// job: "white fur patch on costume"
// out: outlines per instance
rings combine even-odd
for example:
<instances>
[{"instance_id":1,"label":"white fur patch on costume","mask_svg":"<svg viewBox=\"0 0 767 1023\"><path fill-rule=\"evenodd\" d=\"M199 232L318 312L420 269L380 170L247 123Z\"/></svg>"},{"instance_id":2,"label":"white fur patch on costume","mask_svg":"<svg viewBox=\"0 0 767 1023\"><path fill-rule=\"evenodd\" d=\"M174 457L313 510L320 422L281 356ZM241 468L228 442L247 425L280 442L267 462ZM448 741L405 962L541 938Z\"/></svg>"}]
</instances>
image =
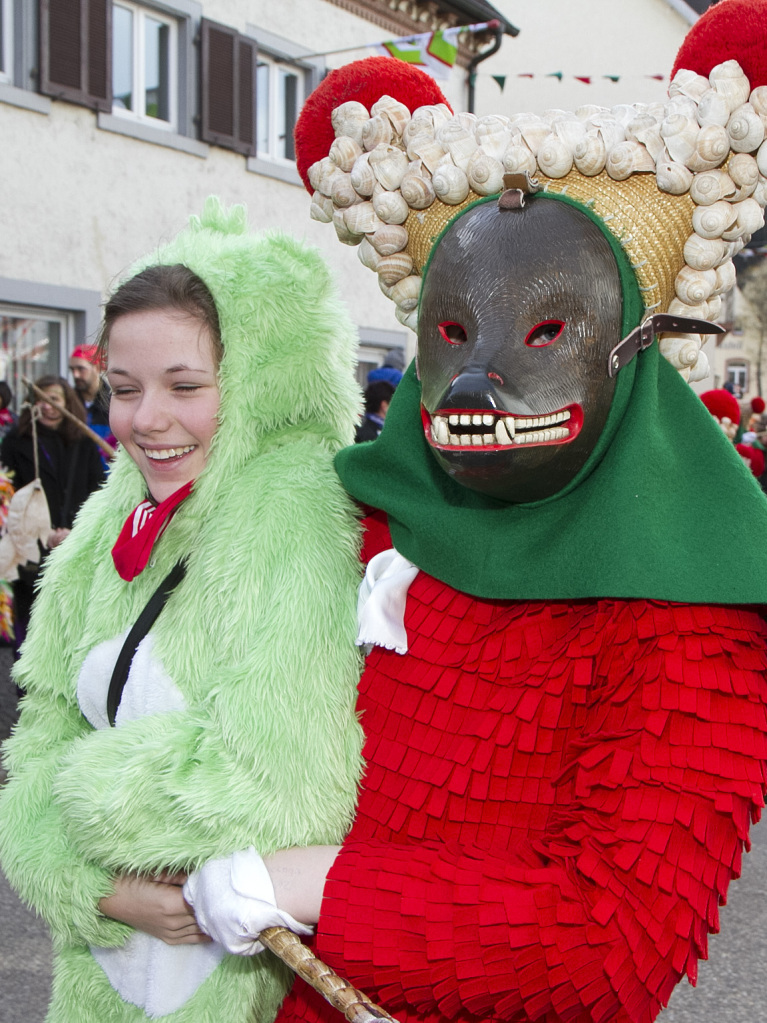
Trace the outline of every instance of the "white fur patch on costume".
<instances>
[{"instance_id":1,"label":"white fur patch on costume","mask_svg":"<svg viewBox=\"0 0 767 1023\"><path fill-rule=\"evenodd\" d=\"M226 953L222 946L216 943L193 945L171 945L137 930L124 946L117 948L90 947L93 957L104 971L110 983L124 1001L141 1007L149 1018L158 1018L174 1012L181 1008L219 963Z\"/></svg>"},{"instance_id":2,"label":"white fur patch on costume","mask_svg":"<svg viewBox=\"0 0 767 1023\"><path fill-rule=\"evenodd\" d=\"M153 654L154 639L150 632L139 644L133 659L116 717L115 726L150 715L185 709L186 705L183 695L167 673L161 662ZM97 729L108 728L107 698L112 672L127 635L129 631L94 647L85 658L78 677L77 698L82 714Z\"/></svg>"},{"instance_id":3,"label":"white fur patch on costume","mask_svg":"<svg viewBox=\"0 0 767 1023\"><path fill-rule=\"evenodd\" d=\"M375 555L368 564L364 577L359 589L357 610L359 627L356 645L365 646L381 646L403 655L407 652L408 646L404 617L408 590L418 573L418 568L392 548Z\"/></svg>"},{"instance_id":4,"label":"white fur patch on costume","mask_svg":"<svg viewBox=\"0 0 767 1023\"><path fill-rule=\"evenodd\" d=\"M91 953L123 1000L139 1007L151 1018L161 1017L180 1009L212 972L225 954L223 947L217 943L172 946L155 937L136 931L124 946L116 948L91 947ZM154 638L149 634L140 643L133 658L115 721L115 727L150 715L185 710L186 704L183 695L153 652ZM81 712L96 729L108 729L107 696L115 664L128 634L127 629L124 634L95 646L85 658L78 678L77 697Z\"/></svg>"}]
</instances>

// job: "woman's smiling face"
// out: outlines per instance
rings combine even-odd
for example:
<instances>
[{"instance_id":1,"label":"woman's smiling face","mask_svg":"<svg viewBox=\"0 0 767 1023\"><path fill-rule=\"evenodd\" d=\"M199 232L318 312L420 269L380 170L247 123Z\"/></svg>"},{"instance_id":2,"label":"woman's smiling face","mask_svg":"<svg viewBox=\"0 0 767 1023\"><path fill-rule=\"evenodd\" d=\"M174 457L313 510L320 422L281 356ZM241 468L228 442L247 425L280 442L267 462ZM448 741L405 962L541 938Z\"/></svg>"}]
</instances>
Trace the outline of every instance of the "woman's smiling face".
<instances>
[{"instance_id":1,"label":"woman's smiling face","mask_svg":"<svg viewBox=\"0 0 767 1023\"><path fill-rule=\"evenodd\" d=\"M115 320L109 333L107 368L107 378L111 388L110 426L115 436L140 468L152 497L159 503L200 474L205 464L212 439L218 426L217 417L220 400L213 343L209 330L199 319L172 307L124 314Z\"/></svg>"}]
</instances>

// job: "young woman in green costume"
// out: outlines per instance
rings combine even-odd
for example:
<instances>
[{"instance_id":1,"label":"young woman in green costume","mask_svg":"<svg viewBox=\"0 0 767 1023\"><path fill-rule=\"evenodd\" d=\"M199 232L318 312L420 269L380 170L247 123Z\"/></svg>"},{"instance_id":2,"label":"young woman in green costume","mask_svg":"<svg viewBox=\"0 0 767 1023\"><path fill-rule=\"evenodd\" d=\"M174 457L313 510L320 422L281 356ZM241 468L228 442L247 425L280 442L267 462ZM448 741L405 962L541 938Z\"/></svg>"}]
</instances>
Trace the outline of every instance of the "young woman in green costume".
<instances>
[{"instance_id":1,"label":"young woman in green costume","mask_svg":"<svg viewBox=\"0 0 767 1023\"><path fill-rule=\"evenodd\" d=\"M27 692L18 727L4 749L10 778L0 806L0 855L9 880L49 923L57 952L49 1023L131 1023L160 1017L171 1023L271 1020L287 988L286 970L272 956L233 957L201 933L181 895L180 877L203 861L251 845L263 851L341 841L351 821L360 769L360 731L353 708L360 661L354 644L358 537L356 519L331 465L334 452L352 440L359 399L352 372L355 333L317 253L280 234L249 235L241 207L226 211L213 199L178 238L142 262L107 304L104 334L112 399L111 424L121 448L107 483L84 507L69 538L50 558L16 679ZM154 592L179 562L186 568L147 634L125 640ZM109 689L121 651L131 664L115 716L110 720ZM275 908L275 921L304 929Z\"/></svg>"}]
</instances>

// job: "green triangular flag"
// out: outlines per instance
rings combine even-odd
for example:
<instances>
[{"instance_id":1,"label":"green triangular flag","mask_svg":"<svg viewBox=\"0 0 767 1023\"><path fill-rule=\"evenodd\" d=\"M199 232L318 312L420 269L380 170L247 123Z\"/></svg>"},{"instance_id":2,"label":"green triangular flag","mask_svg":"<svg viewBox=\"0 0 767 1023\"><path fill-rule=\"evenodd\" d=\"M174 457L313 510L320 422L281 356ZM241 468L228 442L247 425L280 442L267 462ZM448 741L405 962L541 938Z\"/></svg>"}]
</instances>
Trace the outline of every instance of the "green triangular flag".
<instances>
[{"instance_id":1,"label":"green triangular flag","mask_svg":"<svg viewBox=\"0 0 767 1023\"><path fill-rule=\"evenodd\" d=\"M603 77L610 80L614 82L618 82L620 80L620 76L616 75L603 75Z\"/></svg>"},{"instance_id":2,"label":"green triangular flag","mask_svg":"<svg viewBox=\"0 0 767 1023\"><path fill-rule=\"evenodd\" d=\"M548 77L556 77L561 83L561 81L563 77L563 73L560 71L558 72L549 73L545 76Z\"/></svg>"},{"instance_id":3,"label":"green triangular flag","mask_svg":"<svg viewBox=\"0 0 767 1023\"><path fill-rule=\"evenodd\" d=\"M499 86L502 93L505 87L506 77L508 76L502 75L493 75L491 76Z\"/></svg>"}]
</instances>

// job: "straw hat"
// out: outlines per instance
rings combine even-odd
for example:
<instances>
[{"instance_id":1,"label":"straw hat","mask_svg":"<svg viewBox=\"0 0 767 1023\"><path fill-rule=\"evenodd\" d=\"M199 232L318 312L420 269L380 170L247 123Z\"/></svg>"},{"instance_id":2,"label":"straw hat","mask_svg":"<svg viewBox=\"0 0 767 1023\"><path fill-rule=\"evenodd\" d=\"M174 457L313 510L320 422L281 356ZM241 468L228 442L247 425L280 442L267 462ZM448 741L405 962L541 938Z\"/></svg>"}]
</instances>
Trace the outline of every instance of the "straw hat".
<instances>
[{"instance_id":1,"label":"straw hat","mask_svg":"<svg viewBox=\"0 0 767 1023\"><path fill-rule=\"evenodd\" d=\"M725 0L699 19L684 42L666 103L619 105L611 109L594 106L509 117L454 114L428 75L386 57L351 63L331 73L306 103L296 129L298 167L312 196L311 217L334 225L340 242L359 246L360 261L378 274L381 289L395 302L397 319L415 331L422 272L437 238L452 218L478 199L503 193L511 175L525 174L546 191L564 193L590 208L627 251L649 313L663 311L714 322L720 313L723 296L736 282L732 258L763 224L767 190L767 0ZM699 334L660 337L661 351L687 380L703 379L709 371ZM734 57L744 49L752 81Z\"/></svg>"}]
</instances>

